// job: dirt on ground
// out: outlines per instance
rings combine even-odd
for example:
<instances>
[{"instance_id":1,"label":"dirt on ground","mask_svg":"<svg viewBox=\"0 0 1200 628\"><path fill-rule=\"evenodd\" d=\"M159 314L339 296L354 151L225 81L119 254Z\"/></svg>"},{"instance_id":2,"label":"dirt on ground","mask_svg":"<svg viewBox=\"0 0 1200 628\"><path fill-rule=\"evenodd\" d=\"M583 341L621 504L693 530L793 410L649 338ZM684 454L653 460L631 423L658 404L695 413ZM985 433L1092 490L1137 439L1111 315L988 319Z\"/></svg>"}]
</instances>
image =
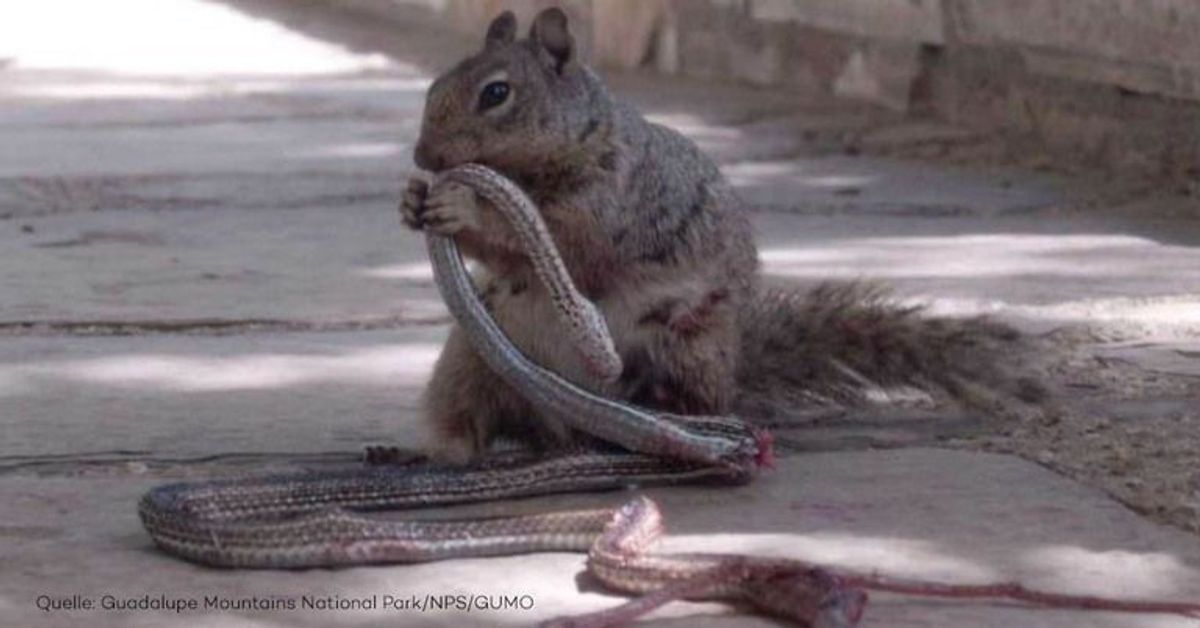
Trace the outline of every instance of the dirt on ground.
<instances>
[{"instance_id":1,"label":"dirt on ground","mask_svg":"<svg viewBox=\"0 0 1200 628\"><path fill-rule=\"evenodd\" d=\"M1200 402L1200 377L1152 371L1119 357L1108 357L1097 353L1092 342L1077 337L1087 332L1058 331L1047 379L1055 394L1052 407L1042 415L998 426L994 434L950 441L955 446L1016 454L1104 491L1132 509L1155 520L1200 534Z\"/></svg>"}]
</instances>

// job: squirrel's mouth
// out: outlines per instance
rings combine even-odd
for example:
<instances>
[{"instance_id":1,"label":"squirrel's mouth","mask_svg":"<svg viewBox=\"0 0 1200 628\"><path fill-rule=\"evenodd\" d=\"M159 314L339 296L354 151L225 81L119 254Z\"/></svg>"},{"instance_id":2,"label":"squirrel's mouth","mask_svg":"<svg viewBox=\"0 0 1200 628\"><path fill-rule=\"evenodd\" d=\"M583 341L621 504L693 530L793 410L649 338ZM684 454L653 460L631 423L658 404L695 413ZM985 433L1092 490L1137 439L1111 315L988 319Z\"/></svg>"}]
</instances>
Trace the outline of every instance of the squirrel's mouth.
<instances>
[{"instance_id":1,"label":"squirrel's mouth","mask_svg":"<svg viewBox=\"0 0 1200 628\"><path fill-rule=\"evenodd\" d=\"M414 161L417 166L422 169L435 172L451 167L448 162L443 153L432 147L436 143L420 140L415 147L413 155Z\"/></svg>"},{"instance_id":2,"label":"squirrel's mouth","mask_svg":"<svg viewBox=\"0 0 1200 628\"><path fill-rule=\"evenodd\" d=\"M467 147L452 141L438 140L429 142L419 141L414 150L413 156L415 164L421 169L436 172L449 169L469 163L477 163L482 165L493 166L475 150L461 150Z\"/></svg>"}]
</instances>

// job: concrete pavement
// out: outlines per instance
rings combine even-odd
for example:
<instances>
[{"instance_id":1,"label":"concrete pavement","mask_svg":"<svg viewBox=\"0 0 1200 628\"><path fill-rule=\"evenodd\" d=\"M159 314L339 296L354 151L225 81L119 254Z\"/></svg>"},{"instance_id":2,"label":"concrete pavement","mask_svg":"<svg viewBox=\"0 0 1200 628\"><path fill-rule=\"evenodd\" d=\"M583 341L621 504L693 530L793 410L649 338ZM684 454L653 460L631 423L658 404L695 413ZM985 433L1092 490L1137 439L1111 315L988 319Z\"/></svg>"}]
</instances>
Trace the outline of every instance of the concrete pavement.
<instances>
[{"instance_id":1,"label":"concrete pavement","mask_svg":"<svg viewBox=\"0 0 1200 628\"><path fill-rule=\"evenodd\" d=\"M1200 599L1200 548L1192 535L1150 524L1099 494L1013 457L924 449L816 454L786 458L777 472L746 488L713 490L694 488L648 491L664 507L671 536L664 550L726 551L801 558L898 575L975 582L1010 580L1070 593L1186 599ZM157 482L143 474L117 473L103 476L37 479L13 477L0 482L0 495L11 510L6 522L6 560L17 566L16 577L6 579L0 603L7 624L27 626L222 626L454 626L527 625L559 615L604 609L620 602L581 576L583 555L559 554L466 560L411 566L282 572L212 570L176 561L153 550L142 536L133 507L141 491ZM951 603L874 594L862 626L988 626L1154 628L1195 626L1195 619L1035 610L1004 603ZM526 601L504 611L383 609L317 610L303 607L304 598L382 599L388 595L404 599L434 595L516 596ZM79 594L100 606L107 594L119 599L144 596L195 599L202 608L181 613L153 610L111 611L37 610L38 595L60 598ZM735 614L717 604L673 604L654 614L659 625L770 626L772 621ZM520 504L521 510L620 502L618 495L560 497ZM295 601L296 610L221 610L220 605L252 597ZM204 610L205 597L211 597L217 607Z\"/></svg>"},{"instance_id":2,"label":"concrete pavement","mask_svg":"<svg viewBox=\"0 0 1200 628\"><path fill-rule=\"evenodd\" d=\"M209 571L181 564L154 552L135 519L135 499L148 486L174 479L346 464L364 443L417 443L416 401L447 328L419 238L400 229L393 206L410 161L433 46L428 35L381 45L389 57L312 38L313 24L292 27L207 2L123 0L77 18L89 25L61 38L0 37L0 196L0 489L6 511L0 526L0 617L12 625L201 625L224 626L526 623L564 613L599 609L616 601L576 583L581 556L542 555L408 567L277 573ZM899 122L872 128L852 106L797 117L791 96L691 83L665 84L618 76L616 86L660 121L682 129L713 154L752 203L767 271L784 280L879 276L894 282L900 295L951 313L990 312L1037 331L1088 323L1125 342L1107 349L1174 374L1195 375L1200 327L1200 233L1193 222L1063 210L1089 193L1089 183L1010 167L963 167L853 154L839 148L848 132L862 145L886 143L904 130ZM810 454L786 457L777 472L757 485L729 491L658 490L680 542L716 551L783 551L839 564L932 578L1015 579L1064 591L1200 599L1200 541L1137 516L1105 496L1017 458L924 448L819 453L874 445L926 445L984 429L972 416L952 421L862 422L781 433ZM128 596L367 595L389 593L530 594L534 610L469 614L356 612L42 612L37 595ZM935 603L879 596L864 625L1191 626L1185 619L1032 611L1005 605ZM60 1L0 7L0 22L43 33L62 25ZM720 611L719 607L679 605L662 612L665 618ZM545 499L555 505L611 502L615 495ZM945 128L921 136L965 141ZM734 625L743 617L713 616L705 622ZM222 37L196 36L187 24L200 25Z\"/></svg>"}]
</instances>

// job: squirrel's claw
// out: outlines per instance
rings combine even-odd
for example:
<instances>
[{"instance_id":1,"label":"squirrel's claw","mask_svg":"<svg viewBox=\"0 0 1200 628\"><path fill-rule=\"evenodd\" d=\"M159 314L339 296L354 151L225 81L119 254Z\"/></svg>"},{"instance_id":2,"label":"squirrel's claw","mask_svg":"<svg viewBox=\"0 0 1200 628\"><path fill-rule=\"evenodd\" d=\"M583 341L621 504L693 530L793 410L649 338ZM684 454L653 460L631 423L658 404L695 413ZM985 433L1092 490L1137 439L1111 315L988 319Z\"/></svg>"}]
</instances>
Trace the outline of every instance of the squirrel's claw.
<instances>
[{"instance_id":1,"label":"squirrel's claw","mask_svg":"<svg viewBox=\"0 0 1200 628\"><path fill-rule=\"evenodd\" d=\"M405 225L415 230L422 230L426 224L423 218L429 187L427 181L413 176L409 181L407 187L402 196L399 208L402 220Z\"/></svg>"}]
</instances>

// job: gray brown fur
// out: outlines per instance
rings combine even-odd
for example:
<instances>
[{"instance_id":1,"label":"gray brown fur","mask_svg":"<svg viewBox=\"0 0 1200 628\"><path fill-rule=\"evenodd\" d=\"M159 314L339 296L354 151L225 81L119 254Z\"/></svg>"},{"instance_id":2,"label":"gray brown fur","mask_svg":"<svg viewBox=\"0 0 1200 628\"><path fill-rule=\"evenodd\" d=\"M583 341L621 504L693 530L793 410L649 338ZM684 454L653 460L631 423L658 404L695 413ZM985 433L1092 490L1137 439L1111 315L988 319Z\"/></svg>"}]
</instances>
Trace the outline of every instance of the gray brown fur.
<instances>
[{"instance_id":1,"label":"gray brown fur","mask_svg":"<svg viewBox=\"0 0 1200 628\"><path fill-rule=\"evenodd\" d=\"M784 413L799 406L860 406L871 392L885 394L898 388L913 387L939 401L954 401L998 416L1032 410L1047 398L1048 391L1028 373L1031 344L1013 328L984 318L950 319L924 316L921 308L898 306L879 285L862 283L842 284L827 283L805 292L780 288L764 288L743 313L742 352L754 358L743 362L739 371L739 413L758 418Z\"/></svg>"},{"instance_id":2,"label":"gray brown fur","mask_svg":"<svg viewBox=\"0 0 1200 628\"><path fill-rule=\"evenodd\" d=\"M890 372L888 379L904 380L906 367L939 368L921 337L931 325L856 291L819 290L808 295L774 296L759 287L757 254L745 209L713 163L690 141L674 131L648 122L633 109L613 99L598 77L577 58L564 13L550 8L537 16L527 38L518 40L512 13L501 15L490 26L483 49L439 78L430 88L416 158L418 167L435 171L470 162L487 165L517 182L539 207L574 282L602 311L626 367L619 382L603 386L585 375L550 305L506 222L467 187L451 184L428 188L421 178L411 180L401 208L407 224L453 236L465 254L483 264L478 280L493 315L518 347L536 362L593 391L638 404L681 413L722 414L755 407L776 386L815 387L841 377L824 366L833 355L851 349L839 364L869 377ZM437 363L424 400L432 454L461 461L479 454L499 435L552 444L571 438L563 427L543 417L491 373L455 328ZM484 109L480 90L498 78L511 88L502 105ZM862 323L873 340L862 346L846 346L843 323ZM887 349L898 342L908 352L891 355Z\"/></svg>"}]
</instances>

